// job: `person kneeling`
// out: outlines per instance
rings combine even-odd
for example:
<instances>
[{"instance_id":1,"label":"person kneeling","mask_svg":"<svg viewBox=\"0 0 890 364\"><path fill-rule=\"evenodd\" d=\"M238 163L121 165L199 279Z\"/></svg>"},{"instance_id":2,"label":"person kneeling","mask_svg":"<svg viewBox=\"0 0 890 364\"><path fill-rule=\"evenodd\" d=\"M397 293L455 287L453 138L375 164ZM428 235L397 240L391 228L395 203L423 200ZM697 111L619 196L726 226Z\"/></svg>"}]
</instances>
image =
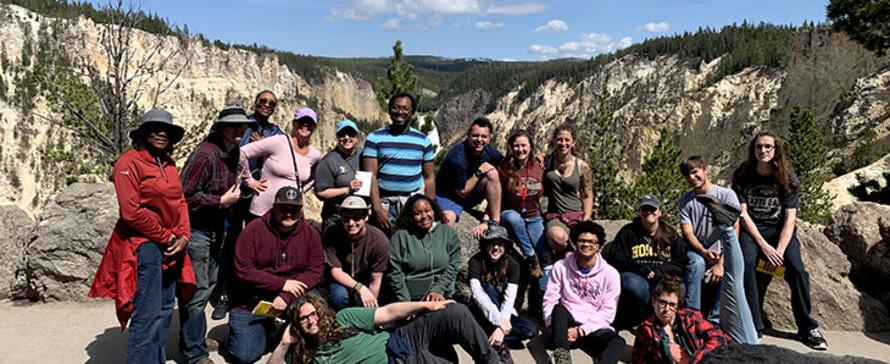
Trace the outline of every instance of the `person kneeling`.
<instances>
[{"instance_id":1,"label":"person kneeling","mask_svg":"<svg viewBox=\"0 0 890 364\"><path fill-rule=\"evenodd\" d=\"M458 342L472 357L475 363L499 363L498 353L492 348L481 328L473 321L466 306L451 301L397 302L377 308L347 308L335 313L322 298L312 295L306 295L298 299L288 310L288 316L292 323L287 327L281 340L269 359L269 364L325 362L336 363L384 363L388 362L421 363L449 362L433 352L442 348L450 349ZM382 330L378 327L398 322L414 316L414 318L390 332Z\"/></svg>"},{"instance_id":2,"label":"person kneeling","mask_svg":"<svg viewBox=\"0 0 890 364\"><path fill-rule=\"evenodd\" d=\"M531 321L518 315L514 307L520 276L520 265L508 252L512 250L512 244L504 227L493 225L488 228L480 241L480 251L468 261L469 281L477 320L486 332L490 332L489 341L500 353L502 362L512 362L506 343L517 343L537 335L537 329Z\"/></svg>"},{"instance_id":3,"label":"person kneeling","mask_svg":"<svg viewBox=\"0 0 890 364\"><path fill-rule=\"evenodd\" d=\"M680 299L684 294L680 279L676 277L667 277L657 284L652 294L654 313L638 327L634 345L632 351L632 363L660 363L664 362L679 363L698 363L709 353L720 346L728 344L732 341L720 328L704 318L699 311L688 308L678 308Z\"/></svg>"},{"instance_id":4,"label":"person kneeling","mask_svg":"<svg viewBox=\"0 0 890 364\"><path fill-rule=\"evenodd\" d=\"M591 221L587 220L575 224L570 231L570 239L574 242L576 249L554 265L548 281L543 301L543 309L545 322L551 333L552 344L555 348L554 357L554 364L568 364L572 362L570 348L577 347L596 358L596 362L602 364L617 363L622 353L625 342L610 325L615 317L620 291L620 274L602 258L599 252L605 239L605 232L603 227Z\"/></svg>"}]
</instances>

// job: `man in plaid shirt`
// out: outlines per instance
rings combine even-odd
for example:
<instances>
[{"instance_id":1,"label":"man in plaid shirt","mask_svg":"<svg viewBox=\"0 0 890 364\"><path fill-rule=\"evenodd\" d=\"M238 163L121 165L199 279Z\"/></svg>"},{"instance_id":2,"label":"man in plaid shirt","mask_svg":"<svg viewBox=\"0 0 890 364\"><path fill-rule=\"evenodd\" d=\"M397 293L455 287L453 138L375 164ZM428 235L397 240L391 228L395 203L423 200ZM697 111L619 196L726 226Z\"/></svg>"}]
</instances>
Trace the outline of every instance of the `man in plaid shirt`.
<instances>
[{"instance_id":1,"label":"man in plaid shirt","mask_svg":"<svg viewBox=\"0 0 890 364\"><path fill-rule=\"evenodd\" d=\"M684 294L680 279L676 277L665 277L655 288L652 293L654 315L645 320L637 329L635 342L632 351L632 363L676 363L683 364L700 362L706 354L723 345L730 343L731 339L717 326L705 319L699 311L687 308L678 308L679 300Z\"/></svg>"},{"instance_id":2,"label":"man in plaid shirt","mask_svg":"<svg viewBox=\"0 0 890 364\"><path fill-rule=\"evenodd\" d=\"M207 327L204 308L217 282L219 269L223 266L220 285L224 285L228 265L224 260L232 255L222 253L229 218L240 195L240 184L238 180L239 145L247 127L252 122L241 107L227 107L221 111L208 136L197 147L190 156L181 174L184 195L188 204L192 238L188 246L188 252L195 270L197 289L191 300L187 302L180 301L180 348L185 355L187 363L211 363L205 339Z\"/></svg>"}]
</instances>

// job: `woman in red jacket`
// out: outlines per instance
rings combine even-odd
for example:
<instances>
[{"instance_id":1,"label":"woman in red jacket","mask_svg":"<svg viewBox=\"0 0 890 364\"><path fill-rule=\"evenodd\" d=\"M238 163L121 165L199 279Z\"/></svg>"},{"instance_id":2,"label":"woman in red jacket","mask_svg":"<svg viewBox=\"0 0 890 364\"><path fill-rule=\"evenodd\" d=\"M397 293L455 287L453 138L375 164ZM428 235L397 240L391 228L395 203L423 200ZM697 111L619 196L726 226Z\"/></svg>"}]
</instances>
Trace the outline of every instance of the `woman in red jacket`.
<instances>
[{"instance_id":1,"label":"woman in red jacket","mask_svg":"<svg viewBox=\"0 0 890 364\"><path fill-rule=\"evenodd\" d=\"M90 297L115 298L117 315L123 327L130 320L127 348L127 363L166 363L165 343L166 333L172 318L177 281L182 282L180 299L187 300L194 290L195 277L188 256L183 252L190 238L188 212L178 172L171 156L172 147L183 138L184 129L173 124L172 115L164 110L152 109L143 116L141 125L130 133L134 148L122 154L114 166L112 178L118 199L120 216L115 226L89 293Z\"/></svg>"}]
</instances>

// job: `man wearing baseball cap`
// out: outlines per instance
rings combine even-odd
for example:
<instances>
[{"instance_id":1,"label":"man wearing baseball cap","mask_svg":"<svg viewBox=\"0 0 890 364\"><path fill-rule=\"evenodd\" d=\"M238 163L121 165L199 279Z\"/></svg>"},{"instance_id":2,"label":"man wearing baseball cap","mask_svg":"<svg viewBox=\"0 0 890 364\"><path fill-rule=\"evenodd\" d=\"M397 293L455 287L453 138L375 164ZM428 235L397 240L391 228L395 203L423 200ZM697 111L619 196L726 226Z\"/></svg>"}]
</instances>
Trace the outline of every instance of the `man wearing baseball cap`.
<instances>
[{"instance_id":1,"label":"man wearing baseball cap","mask_svg":"<svg viewBox=\"0 0 890 364\"><path fill-rule=\"evenodd\" d=\"M233 307L229 314L230 335L227 355L231 361L252 363L260 359L266 347L267 330L272 330L273 319L254 315L251 310L262 300L271 302L272 308L282 313L293 300L315 289L323 277L324 254L318 232L303 219L303 196L300 190L291 186L284 186L276 192L271 210L261 217L249 223L239 237L235 249L235 281L229 298Z\"/></svg>"},{"instance_id":2,"label":"man wearing baseball cap","mask_svg":"<svg viewBox=\"0 0 890 364\"><path fill-rule=\"evenodd\" d=\"M347 196L339 206L339 223L325 231L324 238L325 261L330 271L329 294L328 301L333 309L338 310L348 307L377 307L383 275L387 268L389 256L389 241L382 231L368 224L370 207L361 196Z\"/></svg>"},{"instance_id":3,"label":"man wearing baseball cap","mask_svg":"<svg viewBox=\"0 0 890 364\"><path fill-rule=\"evenodd\" d=\"M247 127L252 121L248 119L244 110L239 107L226 107L221 111L211 128L211 132L196 148L189 157L181 174L183 192L188 206L192 239L187 249L195 270L197 289L190 301L179 301L180 329L180 347L186 358L187 363L212 363L205 340L206 326L205 306L220 277L220 284L223 289L231 255L221 254L234 204L239 201L240 191L237 175L239 156L239 145Z\"/></svg>"},{"instance_id":4,"label":"man wearing baseball cap","mask_svg":"<svg viewBox=\"0 0 890 364\"><path fill-rule=\"evenodd\" d=\"M321 212L322 222L322 233L338 223L339 215L337 207L348 196L359 190L362 186L362 182L356 178L356 172L359 168L361 151L357 149L357 142L359 129L355 122L348 120L341 120L336 125L337 147L323 157L316 166L315 193L318 198L323 201L323 207Z\"/></svg>"}]
</instances>

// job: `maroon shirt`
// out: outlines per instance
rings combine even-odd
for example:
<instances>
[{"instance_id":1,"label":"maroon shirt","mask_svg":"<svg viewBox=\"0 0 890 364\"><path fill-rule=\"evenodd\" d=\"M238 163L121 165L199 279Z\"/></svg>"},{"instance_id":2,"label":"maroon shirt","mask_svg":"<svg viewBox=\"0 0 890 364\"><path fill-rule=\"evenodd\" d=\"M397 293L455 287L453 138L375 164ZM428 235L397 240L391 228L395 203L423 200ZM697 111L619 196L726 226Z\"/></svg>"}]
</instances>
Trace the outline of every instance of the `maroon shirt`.
<instances>
[{"instance_id":1,"label":"maroon shirt","mask_svg":"<svg viewBox=\"0 0 890 364\"><path fill-rule=\"evenodd\" d=\"M230 291L231 301L237 307L251 309L260 300L272 301L277 295L289 304L296 298L292 294L281 292L286 280L297 280L307 285L307 291L316 287L321 281L323 274L324 255L318 232L303 220L299 221L295 230L286 236L281 236L272 226L271 211L249 223L239 237L235 247L235 289Z\"/></svg>"},{"instance_id":2,"label":"maroon shirt","mask_svg":"<svg viewBox=\"0 0 890 364\"><path fill-rule=\"evenodd\" d=\"M505 171L505 166L502 165L499 169L499 173L502 178L502 190L504 191L502 201L502 209L507 209L514 210L520 213L525 217L530 217L540 215L540 205L539 201L543 193L543 186L542 184L544 172L543 168L537 161L531 160L522 168L517 171L518 183L514 181L512 186L510 186ZM525 198L521 196L525 190Z\"/></svg>"}]
</instances>

